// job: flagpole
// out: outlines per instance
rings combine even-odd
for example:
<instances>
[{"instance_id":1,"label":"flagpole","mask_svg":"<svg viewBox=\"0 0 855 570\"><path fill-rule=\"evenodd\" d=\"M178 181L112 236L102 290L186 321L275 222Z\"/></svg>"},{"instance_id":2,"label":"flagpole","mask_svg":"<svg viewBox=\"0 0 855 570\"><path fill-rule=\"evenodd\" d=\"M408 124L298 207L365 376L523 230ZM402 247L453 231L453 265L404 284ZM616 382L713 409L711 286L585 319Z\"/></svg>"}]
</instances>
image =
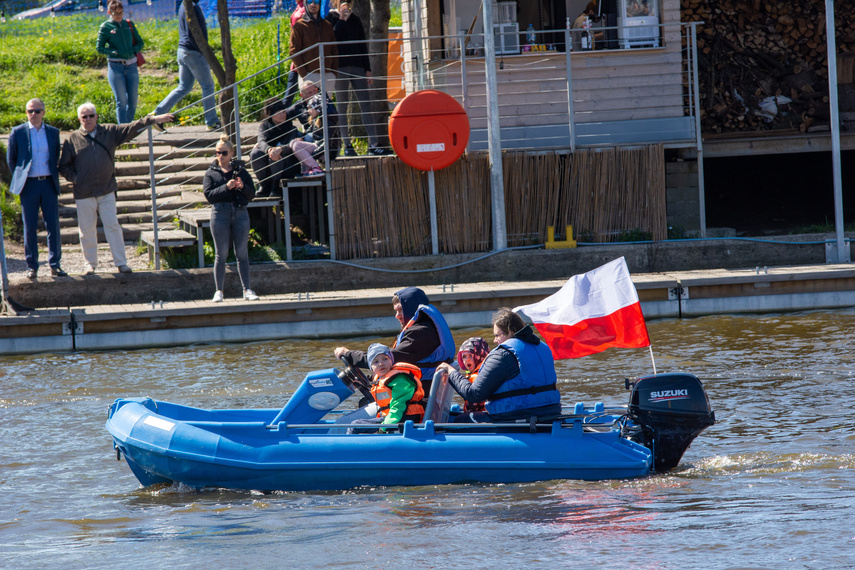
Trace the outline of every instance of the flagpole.
<instances>
[{"instance_id":1,"label":"flagpole","mask_svg":"<svg viewBox=\"0 0 855 570\"><path fill-rule=\"evenodd\" d=\"M655 376L657 374L654 356L652 350L652 344L648 346L649 350L653 368L653 372Z\"/></svg>"}]
</instances>

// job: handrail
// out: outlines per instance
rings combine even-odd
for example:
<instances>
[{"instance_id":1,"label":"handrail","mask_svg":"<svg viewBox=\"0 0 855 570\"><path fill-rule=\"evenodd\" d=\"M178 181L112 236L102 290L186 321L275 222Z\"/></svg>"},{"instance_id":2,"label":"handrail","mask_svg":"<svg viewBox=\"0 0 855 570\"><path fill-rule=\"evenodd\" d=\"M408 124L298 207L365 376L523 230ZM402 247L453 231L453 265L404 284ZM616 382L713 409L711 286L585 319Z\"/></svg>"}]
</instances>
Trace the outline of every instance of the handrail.
<instances>
[{"instance_id":1,"label":"handrail","mask_svg":"<svg viewBox=\"0 0 855 570\"><path fill-rule=\"evenodd\" d=\"M475 423L434 423L431 419L426 422L412 424L417 428L423 429L431 425L435 428L469 430L473 429L512 428L520 430L528 430L532 427L545 428L550 428L557 422L564 428L573 428L575 421L582 421L585 427L607 427L617 425L619 419L606 423L590 424L583 420L590 419L590 415L577 415L563 416L559 419L552 420L547 423L538 423L532 424L528 422L498 423L493 422ZM318 424L289 424L285 422L263 426L268 430L285 429L316 430L324 430L345 428L374 429L384 428L388 429L403 426L406 422L398 424L342 424L338 423ZM200 422L185 422L195 427L216 426L222 426L227 422ZM244 424L248 427L256 427L264 422L239 422L238 425ZM229 421L227 425L234 425ZM568 424L566 420L571 420Z\"/></svg>"},{"instance_id":2,"label":"handrail","mask_svg":"<svg viewBox=\"0 0 855 570\"><path fill-rule=\"evenodd\" d=\"M516 127L501 126L504 149L565 149L590 148L609 144L620 131L608 131L609 119L599 118L614 114L616 124L639 113L681 121L675 130L670 122L665 129L650 131L649 137L665 136L672 146L696 146L700 152L699 107L695 32L698 23L665 22L656 24L659 48L623 47L619 37L617 49L600 49L569 52L556 59L559 52L531 52L516 59L510 54L496 54L496 59L505 63L505 71L520 70L519 80L502 81L504 89L512 88L511 95L527 92L526 72L539 73L554 72L549 84L538 90L536 96L552 104L565 102L563 109L551 108L562 117L522 107L514 100L500 100L495 103L499 110L495 115L507 118L503 113L515 113L510 123ZM478 76L483 56L472 56L463 48L466 36L454 35L379 39L367 39L362 42L369 47L368 54L377 53L376 46L402 41L404 93L412 92L416 80L410 57L414 45L423 45L425 87L445 91L460 99L472 120L472 134L467 151L483 148L484 116L485 104L480 92L484 83ZM615 111L595 97L591 100L591 67L583 73L570 68L578 66L581 57L621 56L636 53L647 62L660 63L668 68L673 77L669 84L669 103L665 107L651 94L637 96L633 108L619 108ZM215 100L228 90L233 94L235 115L223 118L223 122L233 124L232 132L240 136L240 116L255 113L262 103L251 91L259 89L274 96L283 94L270 86L273 81L280 81L284 64L292 63L295 56L305 55L311 50L331 46L333 42L322 42L292 54L288 54L268 66L217 90L211 95ZM331 171L333 142L348 136L347 109L338 108L336 112L340 122L335 128L327 119L323 124L327 195L326 206L327 226L330 231L329 250L331 260L336 260L335 217L337 213ZM317 62L321 75L319 86L324 97L335 88L326 81L326 65L329 49L322 49ZM621 81L637 78L649 82L650 72L646 75L635 72L631 57L623 59ZM183 176L192 166L168 174L158 184L180 187ZM572 34L578 30L542 30L538 34L552 34L572 45ZM174 111L181 114L201 103L201 97ZM376 98L368 87L368 99L375 102L386 100L386 91ZM372 124L382 134L382 123L368 123L368 116L362 116L364 125ZM562 88L560 81L563 77L560 61L566 62L566 79ZM153 170L160 174L170 167L163 165L152 165ZM259 76L271 72L276 76L259 82ZM458 49L456 57L448 57L455 41ZM400 75L385 73L387 82ZM161 158L174 157L181 153L172 151ZM619 27L597 28L597 31L620 29ZM252 81L258 81L249 91L245 87ZM244 152L238 139L238 157ZM433 40L443 41L437 50ZM563 121L563 131L554 128ZM681 39L686 39L688 46L681 46ZM640 144L631 141L617 144ZM321 113L328 112L325 104Z\"/></svg>"}]
</instances>

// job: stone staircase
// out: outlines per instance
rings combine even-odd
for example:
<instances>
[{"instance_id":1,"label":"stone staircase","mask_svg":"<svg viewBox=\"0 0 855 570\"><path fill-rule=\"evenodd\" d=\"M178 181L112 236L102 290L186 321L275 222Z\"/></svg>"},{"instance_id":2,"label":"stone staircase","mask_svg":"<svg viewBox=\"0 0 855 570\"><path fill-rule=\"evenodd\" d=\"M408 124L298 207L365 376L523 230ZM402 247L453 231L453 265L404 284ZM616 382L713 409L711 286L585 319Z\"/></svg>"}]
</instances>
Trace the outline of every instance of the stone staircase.
<instances>
[{"instance_id":1,"label":"stone staircase","mask_svg":"<svg viewBox=\"0 0 855 570\"><path fill-rule=\"evenodd\" d=\"M153 153L156 165L155 184L157 191L158 226L160 230L174 229L173 221L180 209L203 207L208 205L201 190L205 171L213 160L213 149L221 133L206 133L204 127L175 127L157 135L154 140ZM123 228L126 245L139 244L142 232L153 230L151 185L148 140L145 132L116 151L117 205L118 219ZM76 208L70 183L61 178L62 192L59 199L62 244L79 244ZM242 151L245 161L257 138L257 125L241 125ZM99 220L98 231L98 243L107 243ZM40 232L40 241L45 238L43 228Z\"/></svg>"}]
</instances>

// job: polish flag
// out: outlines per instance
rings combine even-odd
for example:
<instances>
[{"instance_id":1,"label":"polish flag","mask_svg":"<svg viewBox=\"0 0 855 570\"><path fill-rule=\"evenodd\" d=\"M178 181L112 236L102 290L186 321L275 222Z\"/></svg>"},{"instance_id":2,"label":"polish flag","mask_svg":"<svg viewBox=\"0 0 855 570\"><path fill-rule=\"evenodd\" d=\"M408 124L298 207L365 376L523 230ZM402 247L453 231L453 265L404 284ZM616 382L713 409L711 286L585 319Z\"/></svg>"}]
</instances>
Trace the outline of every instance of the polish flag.
<instances>
[{"instance_id":1,"label":"polish flag","mask_svg":"<svg viewBox=\"0 0 855 570\"><path fill-rule=\"evenodd\" d=\"M571 277L559 291L537 303L514 308L529 317L552 351L555 359L576 358L600 352L612 347L637 348L651 346L635 286L631 280L625 259L621 257L587 273Z\"/></svg>"}]
</instances>

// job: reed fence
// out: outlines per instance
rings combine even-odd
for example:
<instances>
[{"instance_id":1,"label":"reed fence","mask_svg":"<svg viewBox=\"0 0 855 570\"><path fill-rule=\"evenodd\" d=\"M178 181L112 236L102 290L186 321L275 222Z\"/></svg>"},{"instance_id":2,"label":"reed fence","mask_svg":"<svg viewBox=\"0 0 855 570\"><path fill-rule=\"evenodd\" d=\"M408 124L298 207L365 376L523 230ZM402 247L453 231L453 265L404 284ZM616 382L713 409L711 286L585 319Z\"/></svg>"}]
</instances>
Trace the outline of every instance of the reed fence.
<instances>
[{"instance_id":1,"label":"reed fence","mask_svg":"<svg viewBox=\"0 0 855 570\"><path fill-rule=\"evenodd\" d=\"M505 152L503 158L507 234L509 247L545 243L549 225L563 238L565 224L573 226L577 239L592 242L613 242L628 232L641 231L658 240L667 238L664 155L662 145L583 150L572 154L564 152ZM429 255L431 248L427 174L409 167L394 158L350 161L347 167L332 169L331 176L336 215L334 220L338 257L355 258ZM448 168L435 173L438 230L441 254L488 251L492 248L489 163L486 153L470 153Z\"/></svg>"}]
</instances>

